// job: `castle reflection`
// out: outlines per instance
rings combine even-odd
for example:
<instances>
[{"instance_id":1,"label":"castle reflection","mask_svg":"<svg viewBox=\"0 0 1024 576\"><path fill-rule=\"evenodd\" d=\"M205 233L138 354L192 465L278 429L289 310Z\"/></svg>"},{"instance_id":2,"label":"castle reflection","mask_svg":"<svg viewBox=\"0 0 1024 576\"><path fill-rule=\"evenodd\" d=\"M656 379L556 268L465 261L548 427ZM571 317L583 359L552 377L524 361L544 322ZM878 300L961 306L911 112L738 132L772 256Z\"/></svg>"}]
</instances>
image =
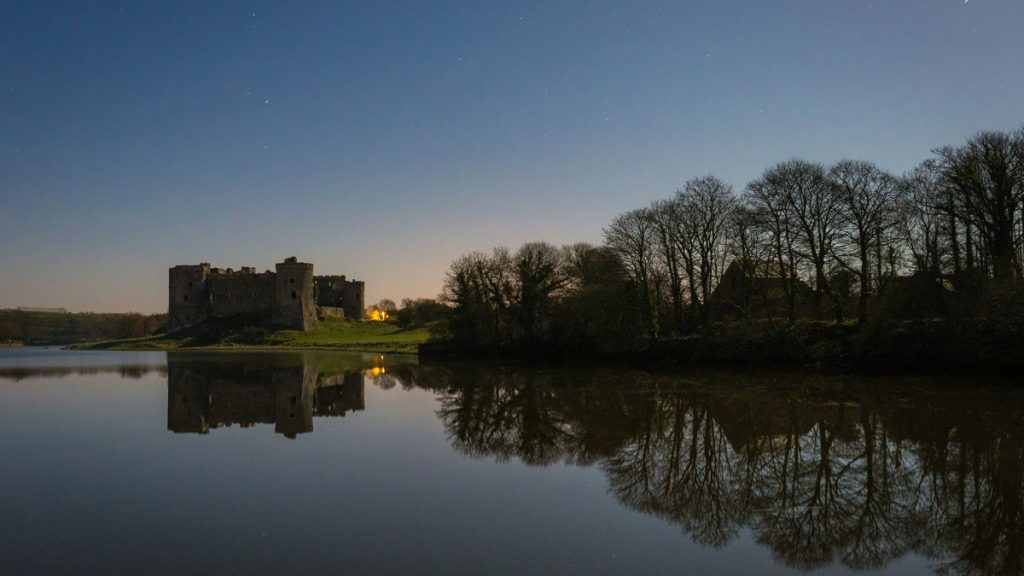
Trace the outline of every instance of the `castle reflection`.
<instances>
[{"instance_id":1,"label":"castle reflection","mask_svg":"<svg viewBox=\"0 0 1024 576\"><path fill-rule=\"evenodd\" d=\"M693 542L721 548L746 528L782 564L806 571L838 565L851 570L879 568L910 552L934 559L938 571L965 574L1024 574L1024 400L1016 389L953 386L902 379L853 380L826 376L714 375L683 378L620 372L474 369L457 368L406 368L399 377L404 383L432 389L440 396L439 414L453 447L473 457L517 458L533 466L560 462L601 468L614 495L624 505L676 524Z\"/></svg>"},{"instance_id":2,"label":"castle reflection","mask_svg":"<svg viewBox=\"0 0 1024 576\"><path fill-rule=\"evenodd\" d=\"M255 358L243 354L219 357L215 363L201 357L169 354L168 359L168 384L167 417L168 429L174 432L207 434L210 430L235 424L245 427L261 424L273 424L276 432L290 438L313 431L313 417L342 417L349 411L362 411L365 407L363 369L359 367L324 366L303 356L266 357Z\"/></svg>"}]
</instances>

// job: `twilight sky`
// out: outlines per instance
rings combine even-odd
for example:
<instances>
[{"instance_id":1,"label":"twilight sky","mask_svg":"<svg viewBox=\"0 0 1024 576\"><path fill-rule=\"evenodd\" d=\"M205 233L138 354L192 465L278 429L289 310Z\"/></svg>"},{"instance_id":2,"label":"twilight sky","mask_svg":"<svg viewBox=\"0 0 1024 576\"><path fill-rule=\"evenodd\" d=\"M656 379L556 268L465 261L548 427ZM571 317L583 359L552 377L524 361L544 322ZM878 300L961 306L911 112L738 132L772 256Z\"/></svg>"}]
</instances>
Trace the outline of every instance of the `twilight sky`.
<instances>
[{"instance_id":1,"label":"twilight sky","mask_svg":"<svg viewBox=\"0 0 1024 576\"><path fill-rule=\"evenodd\" d=\"M558 244L601 240L601 230L615 214L670 195L689 177L713 173L740 189L770 164L796 156L828 163L846 157L870 160L898 173L910 168L941 144L956 144L980 129L1014 130L1024 122L1024 0L773 0L685 2L348 2L312 4L245 2L4 2L0 10L0 306L62 306L77 311L166 311L168 266L209 260L215 266L268 268L288 255L316 263L316 272L345 274L367 282L367 301L437 295L449 262L463 253L542 239Z\"/></svg>"}]
</instances>

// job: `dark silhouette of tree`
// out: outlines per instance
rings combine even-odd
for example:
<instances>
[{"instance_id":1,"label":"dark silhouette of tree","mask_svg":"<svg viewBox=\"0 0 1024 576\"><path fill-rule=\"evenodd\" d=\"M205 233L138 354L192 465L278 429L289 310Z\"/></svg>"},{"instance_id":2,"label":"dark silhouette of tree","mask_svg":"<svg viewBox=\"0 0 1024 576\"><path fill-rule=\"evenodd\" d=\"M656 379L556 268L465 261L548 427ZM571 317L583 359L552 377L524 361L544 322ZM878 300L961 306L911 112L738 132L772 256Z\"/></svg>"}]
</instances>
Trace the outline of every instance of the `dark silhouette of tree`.
<instances>
[{"instance_id":1,"label":"dark silhouette of tree","mask_svg":"<svg viewBox=\"0 0 1024 576\"><path fill-rule=\"evenodd\" d=\"M900 231L913 257L915 269L932 277L937 277L942 273L943 263L948 251L942 240L949 235L943 216L942 206L944 194L938 164L932 159L923 162L903 177L900 183L903 192L898 196L900 202L898 212Z\"/></svg>"},{"instance_id":2,"label":"dark silhouette of tree","mask_svg":"<svg viewBox=\"0 0 1024 576\"><path fill-rule=\"evenodd\" d=\"M960 147L947 146L936 150L943 178L954 193L950 209L968 225L967 240L971 242L970 229L978 231L982 244L982 257L989 262L995 283L1005 286L1014 284L1021 274L1018 248L1021 241L1019 221L1024 204L1024 138L1021 133L981 132Z\"/></svg>"},{"instance_id":3,"label":"dark silhouette of tree","mask_svg":"<svg viewBox=\"0 0 1024 576\"><path fill-rule=\"evenodd\" d=\"M858 265L853 269L859 278L858 321L863 324L867 319L868 303L873 287L871 280L871 263L873 248L880 255L885 244L883 231L892 229L897 219L897 195L899 190L896 179L869 162L849 160L841 160L828 171L829 178L841 204L844 233L855 248ZM881 267L880 257L876 257L876 266ZM881 283L880 275L875 282Z\"/></svg>"},{"instance_id":4,"label":"dark silhouette of tree","mask_svg":"<svg viewBox=\"0 0 1024 576\"><path fill-rule=\"evenodd\" d=\"M1024 130L1013 133L981 133L959 147L946 147L902 177L896 178L867 161L842 160L827 170L819 163L795 158L769 167L737 197L730 186L712 175L690 179L672 196L617 216L603 230L603 247L557 247L541 242L526 244L514 253L505 248L464 256L451 265L442 299L451 314L434 332L466 349L551 355L622 355L642 350L668 360L703 359L741 360L749 350L768 362L883 363L945 362L1007 368L1021 364L1021 355L995 357L987 351L997 347L1020 348L1024 281ZM843 325L847 313L855 304L859 336ZM786 316L787 330L774 324L779 314Z\"/></svg>"},{"instance_id":5,"label":"dark silhouette of tree","mask_svg":"<svg viewBox=\"0 0 1024 576\"><path fill-rule=\"evenodd\" d=\"M765 171L760 178L751 182L748 186L748 205L764 235L769 240L774 258L774 266L780 279L786 302L788 324L793 325L796 321L796 283L798 279L797 262L797 246L798 230L795 222L791 215L784 179L778 174L779 170L777 167Z\"/></svg>"},{"instance_id":6,"label":"dark silhouette of tree","mask_svg":"<svg viewBox=\"0 0 1024 576\"><path fill-rule=\"evenodd\" d=\"M841 229L842 219L842 205L834 187L829 185L824 167L819 164L795 158L768 169L762 177L772 187L779 192L786 216L794 224L797 240L797 251L814 269L815 308L820 319L823 309L823 297L834 298L836 320L841 322L843 318L842 302L833 292L827 274Z\"/></svg>"},{"instance_id":7,"label":"dark silhouette of tree","mask_svg":"<svg viewBox=\"0 0 1024 576\"><path fill-rule=\"evenodd\" d=\"M691 261L689 268L694 271L690 278L692 304L699 312L701 324L709 329L711 320L708 308L711 293L724 268L727 244L726 239L727 223L736 204L732 188L712 175L688 180L682 191L676 195L683 217L680 224L690 230L679 235L688 239L690 246Z\"/></svg>"},{"instance_id":8,"label":"dark silhouette of tree","mask_svg":"<svg viewBox=\"0 0 1024 576\"><path fill-rule=\"evenodd\" d=\"M743 271L743 281L741 297L735 304L739 307L740 318L749 320L757 287L758 269L771 260L772 242L765 232L765 228L762 224L762 216L755 207L748 193L739 199L728 220L726 234L728 241L728 255L732 261L738 263Z\"/></svg>"},{"instance_id":9,"label":"dark silhouette of tree","mask_svg":"<svg viewBox=\"0 0 1024 576\"><path fill-rule=\"evenodd\" d=\"M692 251L688 251L689 244L680 243L677 229L681 224L680 202L672 200L661 200L652 204L649 210L656 230L657 255L666 273L672 310L672 330L678 332L684 324L684 283L683 274L685 269L689 280L688 285L692 287L693 268L692 263ZM684 269L683 260L685 254L687 264Z\"/></svg>"},{"instance_id":10,"label":"dark silhouette of tree","mask_svg":"<svg viewBox=\"0 0 1024 576\"><path fill-rule=\"evenodd\" d=\"M652 342L658 335L657 301L655 296L657 228L649 209L638 209L617 216L604 231L606 245L620 258L636 289L645 331Z\"/></svg>"},{"instance_id":11,"label":"dark silhouette of tree","mask_svg":"<svg viewBox=\"0 0 1024 576\"><path fill-rule=\"evenodd\" d=\"M550 309L552 296L567 285L568 281L564 267L564 253L552 245L542 242L524 244L513 257L513 264L515 272L515 285L512 304L516 310L520 325L528 342L536 340L538 327Z\"/></svg>"}]
</instances>

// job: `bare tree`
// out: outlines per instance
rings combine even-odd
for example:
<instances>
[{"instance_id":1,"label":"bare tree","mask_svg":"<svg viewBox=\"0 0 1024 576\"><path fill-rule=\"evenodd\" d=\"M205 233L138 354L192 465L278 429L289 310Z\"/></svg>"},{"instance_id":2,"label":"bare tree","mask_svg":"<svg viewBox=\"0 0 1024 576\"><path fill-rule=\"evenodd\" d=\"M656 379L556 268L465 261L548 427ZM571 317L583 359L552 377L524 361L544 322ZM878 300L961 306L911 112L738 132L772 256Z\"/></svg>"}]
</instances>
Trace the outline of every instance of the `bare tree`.
<instances>
[{"instance_id":1,"label":"bare tree","mask_svg":"<svg viewBox=\"0 0 1024 576\"><path fill-rule=\"evenodd\" d=\"M797 252L796 248L797 234L796 225L790 217L782 179L775 174L778 167L764 171L762 177L748 184L748 202L755 217L755 221L769 240L775 266L780 279L786 302L788 324L794 325L796 317Z\"/></svg>"},{"instance_id":2,"label":"bare tree","mask_svg":"<svg viewBox=\"0 0 1024 576\"><path fill-rule=\"evenodd\" d=\"M1024 205L1024 138L1020 133L984 132L976 135L961 147L944 147L936 150L943 178L955 193L954 208L968 226L965 244L973 243L972 229L977 231L983 244L982 248L985 256L991 259L991 274L997 285L1012 286L1021 275L1017 246L1020 241L1019 222ZM973 252L967 247L967 258L973 258Z\"/></svg>"},{"instance_id":3,"label":"bare tree","mask_svg":"<svg viewBox=\"0 0 1024 576\"><path fill-rule=\"evenodd\" d=\"M694 202L690 201L685 188L678 191L671 203L673 219L671 230L671 237L686 277L686 286L688 295L691 324L696 326L701 316L702 303L698 290L700 285L699 262L699 253L697 237L697 232L699 228L699 216Z\"/></svg>"},{"instance_id":4,"label":"bare tree","mask_svg":"<svg viewBox=\"0 0 1024 576\"><path fill-rule=\"evenodd\" d=\"M725 230L736 203L732 187L712 175L687 180L683 191L677 195L684 215L684 225L690 229L696 276L695 280L699 288L699 297L692 303L699 310L701 321L705 328L710 327L709 299L714 286L721 274L721 268L725 258L727 244Z\"/></svg>"},{"instance_id":5,"label":"bare tree","mask_svg":"<svg viewBox=\"0 0 1024 576\"><path fill-rule=\"evenodd\" d=\"M748 191L737 201L737 205L730 216L727 226L728 251L730 259L742 269L742 292L739 302L734 303L740 308L740 315L745 319L749 319L757 279L758 269L763 267L763 263L771 258L772 242L765 229L760 225L762 217L757 211Z\"/></svg>"},{"instance_id":6,"label":"bare tree","mask_svg":"<svg viewBox=\"0 0 1024 576\"><path fill-rule=\"evenodd\" d=\"M872 291L871 272L871 260L872 248L876 248L877 260L876 265L881 266L880 256L884 241L883 230L888 230L895 224L897 212L896 200L899 188L896 179L868 161L842 160L829 169L829 179L841 203L844 234L855 248L859 265L853 269L859 278L860 290L858 301L858 321L863 324L867 319L867 304Z\"/></svg>"},{"instance_id":7,"label":"bare tree","mask_svg":"<svg viewBox=\"0 0 1024 576\"><path fill-rule=\"evenodd\" d=\"M941 177L936 161L926 160L913 169L900 180L902 191L900 195L899 222L900 231L913 258L916 271L926 272L932 277L936 277L941 273L943 256L945 249L941 242L944 226L943 222Z\"/></svg>"},{"instance_id":8,"label":"bare tree","mask_svg":"<svg viewBox=\"0 0 1024 576\"><path fill-rule=\"evenodd\" d=\"M683 325L683 276L680 247L676 240L676 230L680 224L680 216L679 203L672 200L662 200L653 203L649 209L656 229L657 247L658 257L664 267L667 278L672 308L673 329L677 330Z\"/></svg>"},{"instance_id":9,"label":"bare tree","mask_svg":"<svg viewBox=\"0 0 1024 576\"><path fill-rule=\"evenodd\" d=\"M768 169L763 178L779 191L786 208L786 214L793 222L798 233L798 245L800 253L813 267L815 280L815 303L819 319L822 312L822 301L824 297L833 298L837 323L843 321L842 300L833 294L827 273L841 225L842 205L833 187L828 184L825 168L820 164L794 158Z\"/></svg>"},{"instance_id":10,"label":"bare tree","mask_svg":"<svg viewBox=\"0 0 1024 576\"><path fill-rule=\"evenodd\" d=\"M649 209L636 209L615 217L610 225L604 229L605 243L612 251L620 257L636 288L641 311L641 317L649 337L653 341L658 335L657 302L655 301L656 257L657 229Z\"/></svg>"}]
</instances>

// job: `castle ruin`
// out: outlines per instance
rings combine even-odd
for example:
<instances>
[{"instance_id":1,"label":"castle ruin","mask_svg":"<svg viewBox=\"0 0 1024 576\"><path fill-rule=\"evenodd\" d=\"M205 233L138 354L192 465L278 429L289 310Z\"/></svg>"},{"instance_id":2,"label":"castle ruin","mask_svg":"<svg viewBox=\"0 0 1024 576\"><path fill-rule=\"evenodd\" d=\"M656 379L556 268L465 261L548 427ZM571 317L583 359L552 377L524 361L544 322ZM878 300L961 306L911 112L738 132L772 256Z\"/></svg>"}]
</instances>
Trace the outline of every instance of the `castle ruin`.
<instances>
[{"instance_id":1,"label":"castle ruin","mask_svg":"<svg viewBox=\"0 0 1024 576\"><path fill-rule=\"evenodd\" d=\"M276 325L302 330L317 329L319 317L363 318L365 282L349 280L344 276L313 276L313 263L298 262L293 256L275 265L276 272L257 273L253 267L243 267L239 270L212 268L209 263L173 266L169 271L169 307L168 330L175 331L210 320L242 319L259 324Z\"/></svg>"}]
</instances>

